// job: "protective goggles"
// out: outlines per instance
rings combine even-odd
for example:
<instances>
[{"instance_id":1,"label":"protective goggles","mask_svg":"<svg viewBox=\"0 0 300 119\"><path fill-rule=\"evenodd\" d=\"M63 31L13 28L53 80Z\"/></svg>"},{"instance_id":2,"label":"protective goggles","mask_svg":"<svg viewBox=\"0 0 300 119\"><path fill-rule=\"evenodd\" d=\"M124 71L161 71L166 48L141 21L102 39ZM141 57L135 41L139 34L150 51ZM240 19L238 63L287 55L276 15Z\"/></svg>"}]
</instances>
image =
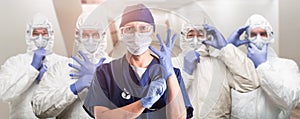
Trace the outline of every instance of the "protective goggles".
<instances>
[{"instance_id":1,"label":"protective goggles","mask_svg":"<svg viewBox=\"0 0 300 119\"><path fill-rule=\"evenodd\" d=\"M141 33L148 33L153 31L153 26L151 25L138 25L134 26L125 26L120 28L121 33L124 34L132 34L136 32Z\"/></svg>"},{"instance_id":2,"label":"protective goggles","mask_svg":"<svg viewBox=\"0 0 300 119\"><path fill-rule=\"evenodd\" d=\"M90 39L94 40L95 41L100 41L104 39L105 32L101 34L100 34L99 30L93 29L81 29L78 34L80 38L81 43L82 42L85 42L89 40ZM91 32L86 32L86 31L90 31Z\"/></svg>"},{"instance_id":3,"label":"protective goggles","mask_svg":"<svg viewBox=\"0 0 300 119\"><path fill-rule=\"evenodd\" d=\"M51 31L46 27L37 27L35 28L33 27L30 32L30 38L33 39L39 39L37 38L41 37L47 40L50 39L51 35L50 37L50 33Z\"/></svg>"},{"instance_id":4,"label":"protective goggles","mask_svg":"<svg viewBox=\"0 0 300 119\"><path fill-rule=\"evenodd\" d=\"M269 27L264 25L251 25L251 27L250 25L248 29L247 29L245 37L250 41L253 41L257 39L257 38L261 38L263 40L267 42L272 40L273 38L273 33Z\"/></svg>"}]
</instances>

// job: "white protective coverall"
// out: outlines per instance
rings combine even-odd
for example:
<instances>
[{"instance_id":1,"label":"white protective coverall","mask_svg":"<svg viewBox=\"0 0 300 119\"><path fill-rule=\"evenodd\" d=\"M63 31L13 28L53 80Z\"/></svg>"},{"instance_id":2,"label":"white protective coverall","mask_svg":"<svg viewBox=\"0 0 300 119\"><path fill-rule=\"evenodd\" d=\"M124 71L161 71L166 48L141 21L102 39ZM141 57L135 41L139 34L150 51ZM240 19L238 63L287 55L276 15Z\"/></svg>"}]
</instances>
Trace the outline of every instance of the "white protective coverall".
<instances>
[{"instance_id":1,"label":"white protective coverall","mask_svg":"<svg viewBox=\"0 0 300 119\"><path fill-rule=\"evenodd\" d=\"M196 63L196 65L192 75L190 75L182 71L182 75L191 101L194 108L194 119L210 119L229 118L231 109L231 89L233 89L242 92L248 92L255 89L259 86L259 83L255 68L251 60L247 58L245 54L237 48L231 44L226 44L228 45L220 50L212 48L211 46L208 47L204 45L195 50L200 53L200 63ZM186 35L188 31L185 29L191 29L183 27L181 36L180 41L180 46L183 52L179 56L172 59L174 66L180 68L183 70L184 57L186 53L191 50L190 46L184 42Z\"/></svg>"},{"instance_id":2,"label":"white protective coverall","mask_svg":"<svg viewBox=\"0 0 300 119\"><path fill-rule=\"evenodd\" d=\"M46 48L45 46L46 54L45 58L42 63L49 68L54 64L59 61L66 60L67 58L56 54L52 52L54 41L52 26L46 17L40 14L36 14L33 18L31 22L27 25L26 42L28 46L27 48L27 52L23 54L19 54L15 56L11 57L1 66L0 75L0 91L1 89L0 95L2 100L9 103L10 114L9 118L32 119L38 118L34 114L30 102L31 102L31 98L39 83L36 79L39 74L39 71L31 65L32 60L34 52L37 48L35 45L34 41L30 39L30 37L34 28L47 27L49 38ZM43 76L48 72L46 72Z\"/></svg>"},{"instance_id":3,"label":"white protective coverall","mask_svg":"<svg viewBox=\"0 0 300 119\"><path fill-rule=\"evenodd\" d=\"M267 61L259 65L256 69L260 80L261 87L251 92L247 93L240 93L232 90L232 118L247 119L289 119L291 110L296 107L300 99L300 73L297 64L292 60L287 59L279 58L274 50L269 46L267 53ZM265 18L260 15L253 15L247 21L246 25L257 24L264 25L268 27L272 30L272 28L269 23Z\"/></svg>"},{"instance_id":4,"label":"white protective coverall","mask_svg":"<svg viewBox=\"0 0 300 119\"><path fill-rule=\"evenodd\" d=\"M34 97L32 99L32 104L34 112L37 116L42 118L49 117L55 117L59 119L83 119L90 118L88 114L84 110L82 106L87 92L86 88L82 91L76 95L70 90L70 85L77 81L77 79L74 79L69 76L72 72L76 72L74 69L68 66L69 63L78 65L72 58L59 62L49 69L49 75L48 73L40 84L39 89L35 93ZM89 59L92 63L96 63L102 58L106 58L105 62L110 62L111 58L106 54L105 50L107 46L107 40L103 34L104 26L106 24L102 24L102 22L98 21L99 19L92 15L83 14L78 18L77 25L77 30L78 34L77 34L75 42L75 51L77 54L79 50L83 52ZM88 48L92 48L89 46L84 46L85 42L80 42L81 37L80 35L83 29L97 29L101 36L101 40L95 44L99 45L98 46L96 52L89 52Z\"/></svg>"}]
</instances>

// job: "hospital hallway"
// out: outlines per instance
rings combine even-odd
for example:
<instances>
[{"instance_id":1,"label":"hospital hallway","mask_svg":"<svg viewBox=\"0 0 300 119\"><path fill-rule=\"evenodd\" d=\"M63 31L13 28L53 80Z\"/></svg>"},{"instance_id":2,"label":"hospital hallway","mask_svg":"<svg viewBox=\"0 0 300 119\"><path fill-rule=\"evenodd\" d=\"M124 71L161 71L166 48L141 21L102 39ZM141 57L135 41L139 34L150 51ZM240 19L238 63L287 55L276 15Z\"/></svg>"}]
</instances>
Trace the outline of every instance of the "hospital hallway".
<instances>
[{"instance_id":1,"label":"hospital hallway","mask_svg":"<svg viewBox=\"0 0 300 119\"><path fill-rule=\"evenodd\" d=\"M0 0L0 12L1 16L0 29L0 66L4 64L6 60L18 54L27 52L26 36L30 33L25 32L27 24L36 13L40 13L46 16L52 24L54 33L53 52L61 56L70 57L76 53L76 44L75 39L79 36L75 30L78 27L76 23L79 16L84 13L94 17L87 18L105 18L101 22L105 23L106 26L104 31L107 39L107 47L104 52L108 54L110 58L118 58L124 55L127 51L126 46L120 41L121 37L120 25L123 11L126 5L131 5L139 3L143 3L150 8L156 23L154 28L156 33L161 34L162 38L165 38L167 29L172 29L173 32L178 34L172 53L172 58L178 56L182 51L180 47L180 37L183 33L182 31L184 24L201 21L204 24L208 24L217 28L223 35L225 39L230 37L233 32L238 28L245 25L248 18L254 14L259 14L263 16L269 21L272 27L272 37L274 40L270 46L279 57L289 59L295 61L296 65L300 66L300 0ZM0 98L0 119L9 119L9 106ZM300 119L300 102L296 108L292 110L290 119ZM160 46L158 39L153 39L150 44L158 49ZM246 54L248 45L237 47ZM246 39L245 32L239 39ZM254 67L252 71L257 71Z\"/></svg>"}]
</instances>

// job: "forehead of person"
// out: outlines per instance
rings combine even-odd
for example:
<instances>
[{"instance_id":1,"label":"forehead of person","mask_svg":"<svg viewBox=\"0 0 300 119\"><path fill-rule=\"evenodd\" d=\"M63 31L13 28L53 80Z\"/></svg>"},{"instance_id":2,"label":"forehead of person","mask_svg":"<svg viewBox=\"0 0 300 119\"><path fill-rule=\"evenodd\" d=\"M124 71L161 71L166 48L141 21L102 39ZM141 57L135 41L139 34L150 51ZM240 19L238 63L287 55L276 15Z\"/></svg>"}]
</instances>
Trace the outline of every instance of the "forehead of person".
<instances>
[{"instance_id":1,"label":"forehead of person","mask_svg":"<svg viewBox=\"0 0 300 119\"><path fill-rule=\"evenodd\" d=\"M32 34L32 36L39 36L41 34L43 36L48 36L48 29L46 28L39 27L41 28L34 28Z\"/></svg>"},{"instance_id":2,"label":"forehead of person","mask_svg":"<svg viewBox=\"0 0 300 119\"><path fill-rule=\"evenodd\" d=\"M267 32L265 29L258 27L257 28L253 28L250 33L250 37L254 37L258 35L260 35L262 37L268 37Z\"/></svg>"},{"instance_id":3,"label":"forehead of person","mask_svg":"<svg viewBox=\"0 0 300 119\"><path fill-rule=\"evenodd\" d=\"M190 30L187 32L186 38L190 38L199 37L201 38L204 37L204 32L203 31L199 29L194 28Z\"/></svg>"}]
</instances>

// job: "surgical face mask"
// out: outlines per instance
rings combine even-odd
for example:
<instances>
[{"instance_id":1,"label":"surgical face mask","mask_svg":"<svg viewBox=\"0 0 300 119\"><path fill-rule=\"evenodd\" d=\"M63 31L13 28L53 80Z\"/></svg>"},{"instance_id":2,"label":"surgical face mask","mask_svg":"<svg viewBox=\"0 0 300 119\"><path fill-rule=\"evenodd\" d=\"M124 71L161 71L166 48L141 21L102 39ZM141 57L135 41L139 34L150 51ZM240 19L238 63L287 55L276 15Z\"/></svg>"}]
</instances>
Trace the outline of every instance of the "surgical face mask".
<instances>
[{"instance_id":1,"label":"surgical face mask","mask_svg":"<svg viewBox=\"0 0 300 119\"><path fill-rule=\"evenodd\" d=\"M188 50L190 49L195 50L199 48L204 44L201 43L207 39L207 35L206 31L203 27L202 25L198 25L186 24L182 29L180 41L180 46L183 51Z\"/></svg>"},{"instance_id":2,"label":"surgical face mask","mask_svg":"<svg viewBox=\"0 0 300 119\"><path fill-rule=\"evenodd\" d=\"M86 51L90 52L88 53L93 53L97 51L98 47L100 44L100 40L92 39L94 38L90 37L89 38L81 40L81 42L83 45Z\"/></svg>"},{"instance_id":3,"label":"surgical face mask","mask_svg":"<svg viewBox=\"0 0 300 119\"><path fill-rule=\"evenodd\" d=\"M122 42L124 42L127 48L127 49L131 54L136 55L140 55L144 53L148 48L150 45L152 41L151 37L150 36L152 33L153 32L143 33L136 32L132 34L122 34Z\"/></svg>"},{"instance_id":4,"label":"surgical face mask","mask_svg":"<svg viewBox=\"0 0 300 119\"><path fill-rule=\"evenodd\" d=\"M204 44L201 42L205 41L205 38L199 38L195 36L192 38L186 39L185 41L191 48L196 49L202 46Z\"/></svg>"},{"instance_id":5,"label":"surgical face mask","mask_svg":"<svg viewBox=\"0 0 300 119\"><path fill-rule=\"evenodd\" d=\"M41 34L37 37L32 37L32 41L33 40L36 47L39 48L46 48L49 40L49 38L43 37Z\"/></svg>"},{"instance_id":6,"label":"surgical face mask","mask_svg":"<svg viewBox=\"0 0 300 119\"><path fill-rule=\"evenodd\" d=\"M263 40L260 35L256 36L256 38L249 41L255 44L259 49L261 49L265 43L269 43L265 41L267 40Z\"/></svg>"}]
</instances>

